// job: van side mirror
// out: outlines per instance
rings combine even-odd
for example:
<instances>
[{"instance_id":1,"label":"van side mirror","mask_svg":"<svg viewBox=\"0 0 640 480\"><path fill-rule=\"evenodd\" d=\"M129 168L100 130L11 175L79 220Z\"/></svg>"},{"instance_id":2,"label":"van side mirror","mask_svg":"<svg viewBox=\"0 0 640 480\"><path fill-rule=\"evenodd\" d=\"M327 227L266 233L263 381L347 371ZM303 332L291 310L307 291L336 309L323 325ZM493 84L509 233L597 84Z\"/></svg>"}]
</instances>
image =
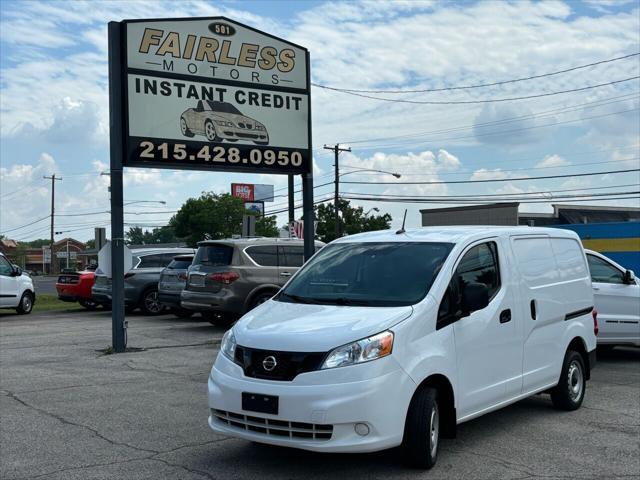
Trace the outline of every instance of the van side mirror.
<instances>
[{"instance_id":1,"label":"van side mirror","mask_svg":"<svg viewBox=\"0 0 640 480\"><path fill-rule=\"evenodd\" d=\"M489 302L489 289L485 284L479 283L470 283L464 286L462 295L461 308L464 317L475 311L485 308Z\"/></svg>"},{"instance_id":2,"label":"van side mirror","mask_svg":"<svg viewBox=\"0 0 640 480\"><path fill-rule=\"evenodd\" d=\"M22 275L22 270L19 266L13 265L12 264L13 269L12 270L11 276L18 277Z\"/></svg>"},{"instance_id":3,"label":"van side mirror","mask_svg":"<svg viewBox=\"0 0 640 480\"><path fill-rule=\"evenodd\" d=\"M631 270L626 270L624 274L623 275L623 282L626 284L631 284L635 283L635 275L633 271Z\"/></svg>"}]
</instances>

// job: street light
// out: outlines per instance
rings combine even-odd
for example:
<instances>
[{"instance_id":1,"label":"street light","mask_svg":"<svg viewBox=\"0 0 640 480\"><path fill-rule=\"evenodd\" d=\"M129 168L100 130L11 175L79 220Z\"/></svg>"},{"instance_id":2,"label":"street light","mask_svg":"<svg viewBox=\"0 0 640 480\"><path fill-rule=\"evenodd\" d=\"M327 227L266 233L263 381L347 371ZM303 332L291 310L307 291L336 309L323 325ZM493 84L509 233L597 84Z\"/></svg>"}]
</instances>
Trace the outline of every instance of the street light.
<instances>
[{"instance_id":1,"label":"street light","mask_svg":"<svg viewBox=\"0 0 640 480\"><path fill-rule=\"evenodd\" d=\"M130 201L123 203L123 207L124 206L141 203L156 203L164 205L166 205L166 201L162 201L144 200L133 200L135 201Z\"/></svg>"},{"instance_id":2,"label":"street light","mask_svg":"<svg viewBox=\"0 0 640 480\"><path fill-rule=\"evenodd\" d=\"M336 238L340 238L340 221L338 213L338 202L339 182L339 178L350 174L368 172L387 175L391 175L397 179L401 178L401 174L394 172L387 171L376 169L359 168L343 173L336 176L335 187L335 220L336 224L335 228ZM380 210L374 207L375 212Z\"/></svg>"},{"instance_id":3,"label":"street light","mask_svg":"<svg viewBox=\"0 0 640 480\"><path fill-rule=\"evenodd\" d=\"M364 214L364 217L366 217L372 212L370 211L374 211L378 213L380 211L378 207L374 207L370 209Z\"/></svg>"}]
</instances>

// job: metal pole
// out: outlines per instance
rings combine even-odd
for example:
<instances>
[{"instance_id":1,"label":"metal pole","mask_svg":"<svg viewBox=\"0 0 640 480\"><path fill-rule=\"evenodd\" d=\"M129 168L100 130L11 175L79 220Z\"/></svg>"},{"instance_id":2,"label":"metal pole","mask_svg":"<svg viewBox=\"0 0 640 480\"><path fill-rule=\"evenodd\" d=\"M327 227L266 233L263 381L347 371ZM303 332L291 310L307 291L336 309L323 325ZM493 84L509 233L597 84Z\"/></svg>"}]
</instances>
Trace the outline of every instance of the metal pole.
<instances>
[{"instance_id":1,"label":"metal pole","mask_svg":"<svg viewBox=\"0 0 640 480\"><path fill-rule=\"evenodd\" d=\"M335 182L334 205L334 213L335 231L334 229L335 238L339 238L341 236L340 229L339 206L339 152L351 152L351 148L340 148L340 144L336 144L336 145L332 147L325 145L324 149L334 150L335 165L334 163L335 171L335 177L334 184Z\"/></svg>"},{"instance_id":2,"label":"metal pole","mask_svg":"<svg viewBox=\"0 0 640 480\"><path fill-rule=\"evenodd\" d=\"M315 231L314 199L313 196L313 174L311 172L302 175L303 203L303 219L304 257L306 261L313 256L315 249L314 237Z\"/></svg>"},{"instance_id":3,"label":"metal pole","mask_svg":"<svg viewBox=\"0 0 640 480\"><path fill-rule=\"evenodd\" d=\"M292 225L295 220L295 216L294 193L294 175L288 175L288 215L289 235L291 239L291 231Z\"/></svg>"},{"instance_id":4,"label":"metal pole","mask_svg":"<svg viewBox=\"0 0 640 480\"><path fill-rule=\"evenodd\" d=\"M63 178L57 178L54 172L50 177L44 176L42 177L46 179L50 179L52 183L51 194L50 232L50 264L49 273L54 273L53 251L54 237L54 224L55 202L55 181L61 181Z\"/></svg>"},{"instance_id":5,"label":"metal pole","mask_svg":"<svg viewBox=\"0 0 640 480\"><path fill-rule=\"evenodd\" d=\"M122 113L123 103L121 79L121 25L117 22L109 22L108 26L109 56L110 149L110 167L111 239L112 308L112 345L115 352L120 353L125 351L124 302L124 247L123 202L123 119Z\"/></svg>"},{"instance_id":6,"label":"metal pole","mask_svg":"<svg viewBox=\"0 0 640 480\"><path fill-rule=\"evenodd\" d=\"M69 247L69 241L67 238L66 245L66 267L68 270L69 266L69 258L70 254Z\"/></svg>"}]
</instances>

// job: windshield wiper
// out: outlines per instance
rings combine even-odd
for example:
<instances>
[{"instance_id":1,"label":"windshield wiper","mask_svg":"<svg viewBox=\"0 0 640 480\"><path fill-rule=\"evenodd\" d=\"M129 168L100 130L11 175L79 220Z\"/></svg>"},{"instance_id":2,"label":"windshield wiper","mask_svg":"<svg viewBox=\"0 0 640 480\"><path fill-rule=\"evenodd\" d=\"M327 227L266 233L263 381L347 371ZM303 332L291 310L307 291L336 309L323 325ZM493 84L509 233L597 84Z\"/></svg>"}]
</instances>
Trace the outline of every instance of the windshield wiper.
<instances>
[{"instance_id":1,"label":"windshield wiper","mask_svg":"<svg viewBox=\"0 0 640 480\"><path fill-rule=\"evenodd\" d=\"M309 299L318 303L333 305L356 306L370 306L371 302L367 300L361 299L355 299L343 297L329 298L314 298Z\"/></svg>"},{"instance_id":2,"label":"windshield wiper","mask_svg":"<svg viewBox=\"0 0 640 480\"><path fill-rule=\"evenodd\" d=\"M280 295L288 298L295 301L296 303L311 304L318 303L313 299L309 298L300 296L294 294L290 294L282 291Z\"/></svg>"}]
</instances>

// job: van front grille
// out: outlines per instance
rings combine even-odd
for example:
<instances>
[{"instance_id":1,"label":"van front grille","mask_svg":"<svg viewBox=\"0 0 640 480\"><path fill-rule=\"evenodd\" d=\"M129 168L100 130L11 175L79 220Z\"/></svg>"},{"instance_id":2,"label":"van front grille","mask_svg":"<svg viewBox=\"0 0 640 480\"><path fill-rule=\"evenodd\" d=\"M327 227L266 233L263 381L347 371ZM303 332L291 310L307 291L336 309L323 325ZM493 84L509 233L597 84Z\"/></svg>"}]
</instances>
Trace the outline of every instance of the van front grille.
<instances>
[{"instance_id":1,"label":"van front grille","mask_svg":"<svg viewBox=\"0 0 640 480\"><path fill-rule=\"evenodd\" d=\"M298 374L314 371L319 369L327 354L326 352L297 352L266 350L249 348L238 345L235 351L234 361L243 368L245 376L249 377L269 380L286 381L292 381ZM270 369L265 368L265 360L271 356L276 365Z\"/></svg>"},{"instance_id":2,"label":"van front grille","mask_svg":"<svg viewBox=\"0 0 640 480\"><path fill-rule=\"evenodd\" d=\"M294 422L283 420L278 420L229 412L221 410L212 409L211 414L217 421L228 426L242 430L258 433L273 437L281 437L293 439L300 439L324 441L330 440L333 432L333 425L304 423L305 422Z\"/></svg>"}]
</instances>

